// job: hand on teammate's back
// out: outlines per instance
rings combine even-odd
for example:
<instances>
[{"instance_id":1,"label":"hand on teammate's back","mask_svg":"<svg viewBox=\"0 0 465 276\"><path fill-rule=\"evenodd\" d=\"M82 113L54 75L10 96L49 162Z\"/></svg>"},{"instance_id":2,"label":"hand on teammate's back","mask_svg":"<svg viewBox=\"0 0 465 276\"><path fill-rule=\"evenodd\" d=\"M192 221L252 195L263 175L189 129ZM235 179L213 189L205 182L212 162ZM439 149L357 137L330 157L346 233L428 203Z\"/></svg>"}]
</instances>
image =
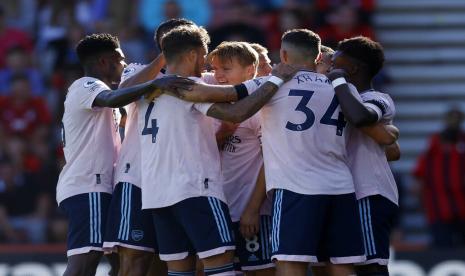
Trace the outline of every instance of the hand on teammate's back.
<instances>
[{"instance_id":1,"label":"hand on teammate's back","mask_svg":"<svg viewBox=\"0 0 465 276\"><path fill-rule=\"evenodd\" d=\"M174 75L169 75L164 77L153 80L152 82L156 88L152 93L146 94L145 98L149 101L152 101L163 93L166 92L170 92L174 94L178 94L180 90L186 90L190 91L195 83L195 81L187 78L181 77Z\"/></svg>"},{"instance_id":2,"label":"hand on teammate's back","mask_svg":"<svg viewBox=\"0 0 465 276\"><path fill-rule=\"evenodd\" d=\"M253 236L258 234L260 227L260 214L258 210L258 212L250 210L251 209L246 208L246 209L243 213L240 220L240 227L239 229L241 233L244 238L249 239L253 238Z\"/></svg>"},{"instance_id":3,"label":"hand on teammate's back","mask_svg":"<svg viewBox=\"0 0 465 276\"><path fill-rule=\"evenodd\" d=\"M346 77L347 75L346 71L343 69L332 69L327 75L328 79L332 81L338 78L342 77Z\"/></svg>"},{"instance_id":4,"label":"hand on teammate's back","mask_svg":"<svg viewBox=\"0 0 465 276\"><path fill-rule=\"evenodd\" d=\"M297 68L291 65L282 63L278 63L280 64L275 65L272 70L272 75L278 77L284 81L286 82L290 80L299 70L299 68Z\"/></svg>"}]
</instances>

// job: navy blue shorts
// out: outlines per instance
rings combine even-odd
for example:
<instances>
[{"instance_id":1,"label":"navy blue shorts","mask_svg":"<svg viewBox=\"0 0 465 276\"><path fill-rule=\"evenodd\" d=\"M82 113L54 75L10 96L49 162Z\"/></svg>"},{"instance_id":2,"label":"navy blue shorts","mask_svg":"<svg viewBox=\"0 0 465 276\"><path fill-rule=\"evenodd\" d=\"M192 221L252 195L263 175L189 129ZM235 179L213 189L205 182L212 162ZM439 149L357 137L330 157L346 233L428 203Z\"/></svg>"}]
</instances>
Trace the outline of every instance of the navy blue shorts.
<instances>
[{"instance_id":1,"label":"navy blue shorts","mask_svg":"<svg viewBox=\"0 0 465 276\"><path fill-rule=\"evenodd\" d=\"M364 249L358 209L355 193L338 195L304 195L281 189L275 189L274 194L272 222L273 226L272 233L272 260L292 261L316 263L329 261L336 264L357 263L365 261Z\"/></svg>"},{"instance_id":2,"label":"navy blue shorts","mask_svg":"<svg viewBox=\"0 0 465 276\"><path fill-rule=\"evenodd\" d=\"M104 248L112 250L119 246L132 249L151 252L156 252L157 250L154 226L153 226L151 210L142 210L141 193L141 189L135 185L125 182L121 182L116 185L110 205L105 236Z\"/></svg>"},{"instance_id":3,"label":"navy blue shorts","mask_svg":"<svg viewBox=\"0 0 465 276\"><path fill-rule=\"evenodd\" d=\"M367 264L376 263L382 265L388 265L390 241L390 237L393 226L397 219L399 209L398 206L388 199L380 195L376 195L363 198L358 201L359 211L360 215L367 261L362 264Z\"/></svg>"},{"instance_id":4,"label":"navy blue shorts","mask_svg":"<svg viewBox=\"0 0 465 276\"><path fill-rule=\"evenodd\" d=\"M244 238L239 229L240 223L238 222L233 223L236 242L236 257L238 257L240 270L247 271L261 270L275 266L271 259L271 244L270 242L272 225L271 220L271 216L263 215L260 218L260 226L259 233L250 239Z\"/></svg>"},{"instance_id":5,"label":"navy blue shorts","mask_svg":"<svg viewBox=\"0 0 465 276\"><path fill-rule=\"evenodd\" d=\"M201 259L224 253L228 250L234 250L235 246L231 220L227 205L218 199L211 197L196 197L184 200L168 207L151 209L156 232L156 236L161 260L168 261L182 260L189 255L197 254Z\"/></svg>"},{"instance_id":6,"label":"navy blue shorts","mask_svg":"<svg viewBox=\"0 0 465 276\"><path fill-rule=\"evenodd\" d=\"M103 251L103 235L105 232L105 224L111 199L111 193L92 192L73 196L63 200L60 204L60 208L62 208L66 214L69 220L67 243L67 256L87 253L93 250L98 251Z\"/></svg>"}]
</instances>

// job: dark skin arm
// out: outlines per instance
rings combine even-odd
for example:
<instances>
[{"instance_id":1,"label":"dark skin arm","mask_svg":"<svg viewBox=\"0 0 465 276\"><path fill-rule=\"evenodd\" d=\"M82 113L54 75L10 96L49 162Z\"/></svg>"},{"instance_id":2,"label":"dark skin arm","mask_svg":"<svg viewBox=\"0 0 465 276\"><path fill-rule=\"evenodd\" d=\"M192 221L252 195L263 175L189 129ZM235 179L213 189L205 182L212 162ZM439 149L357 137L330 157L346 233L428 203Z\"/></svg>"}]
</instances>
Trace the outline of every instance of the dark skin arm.
<instances>
[{"instance_id":1,"label":"dark skin arm","mask_svg":"<svg viewBox=\"0 0 465 276\"><path fill-rule=\"evenodd\" d=\"M162 89L172 91L177 91L178 89L189 90L194 83L191 79L184 78L173 76L166 76L168 77L161 78L154 80L148 81L148 82L130 87L117 89L118 90L107 90L100 92L94 100L93 106L98 107L106 107L115 108L122 107L140 98L140 97L157 89Z\"/></svg>"},{"instance_id":2,"label":"dark skin arm","mask_svg":"<svg viewBox=\"0 0 465 276\"><path fill-rule=\"evenodd\" d=\"M350 87L346 83L338 86L334 89L343 113L346 119L353 125L358 128L371 125L377 122L378 116L376 112L372 109L367 107L358 99L351 93ZM338 78L346 76L344 70L340 69L336 69L328 73L327 77L332 81Z\"/></svg>"},{"instance_id":3,"label":"dark skin arm","mask_svg":"<svg viewBox=\"0 0 465 276\"><path fill-rule=\"evenodd\" d=\"M388 161L396 161L400 159L401 155L400 147L397 141L391 145L389 145L385 147L385 151L386 157Z\"/></svg>"}]
</instances>

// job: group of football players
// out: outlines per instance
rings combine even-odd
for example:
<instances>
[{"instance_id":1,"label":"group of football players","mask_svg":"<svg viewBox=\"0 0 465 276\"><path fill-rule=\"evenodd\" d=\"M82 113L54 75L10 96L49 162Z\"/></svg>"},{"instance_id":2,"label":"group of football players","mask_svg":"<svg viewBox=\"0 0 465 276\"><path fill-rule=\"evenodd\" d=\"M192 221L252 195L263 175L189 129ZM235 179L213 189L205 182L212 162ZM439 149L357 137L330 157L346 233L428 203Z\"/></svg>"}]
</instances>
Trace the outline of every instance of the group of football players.
<instances>
[{"instance_id":1,"label":"group of football players","mask_svg":"<svg viewBox=\"0 0 465 276\"><path fill-rule=\"evenodd\" d=\"M127 64L117 38L109 34L94 34L84 37L75 48L86 75L70 85L64 104L62 137L66 162L57 184L57 201L69 219L66 275L94 275L103 253L108 255L116 275L147 275L156 253L159 265L166 265L166 271L158 270L155 275L185 276L194 275L276 275L305 276L310 268L314 275L388 275L389 237L398 209L398 192L387 161L399 159L398 130L391 124L396 111L389 95L373 90L372 81L384 64L382 45L363 36L342 40L335 51L322 45L319 35L307 29L292 29L282 35L279 64L271 67L267 49L260 45L246 42L224 41L208 54L209 36L205 29L186 19L171 19L158 26L154 39L162 53L149 64Z\"/></svg>"}]
</instances>

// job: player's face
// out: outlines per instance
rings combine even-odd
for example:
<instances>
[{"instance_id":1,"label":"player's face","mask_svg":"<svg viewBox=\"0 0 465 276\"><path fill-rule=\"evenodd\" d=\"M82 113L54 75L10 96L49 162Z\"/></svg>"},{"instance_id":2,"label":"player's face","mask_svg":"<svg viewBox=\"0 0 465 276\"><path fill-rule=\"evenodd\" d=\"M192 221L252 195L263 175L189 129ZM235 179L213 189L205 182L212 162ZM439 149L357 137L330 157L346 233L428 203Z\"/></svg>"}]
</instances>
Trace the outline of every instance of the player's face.
<instances>
[{"instance_id":1,"label":"player's face","mask_svg":"<svg viewBox=\"0 0 465 276\"><path fill-rule=\"evenodd\" d=\"M354 65L350 58L345 55L340 51L336 51L332 57L331 60L331 66L330 70L335 69L341 69L345 70L348 75L349 79L350 79L354 71Z\"/></svg>"},{"instance_id":2,"label":"player's face","mask_svg":"<svg viewBox=\"0 0 465 276\"><path fill-rule=\"evenodd\" d=\"M207 50L206 47L199 47L196 51L196 59L194 65L195 66L194 71L194 76L199 77L201 77L201 75L205 68L206 58L207 54Z\"/></svg>"},{"instance_id":3,"label":"player's face","mask_svg":"<svg viewBox=\"0 0 465 276\"><path fill-rule=\"evenodd\" d=\"M267 76L271 73L272 69L272 67L270 63L271 61L267 55L265 54L259 54L259 63L257 73L257 77Z\"/></svg>"},{"instance_id":4,"label":"player's face","mask_svg":"<svg viewBox=\"0 0 465 276\"><path fill-rule=\"evenodd\" d=\"M232 59L221 59L215 56L212 60L212 68L214 72L214 76L218 83L224 85L228 84L229 85L236 85L241 83L249 79L253 78L253 65L247 66L245 67L240 64L237 58L233 57Z\"/></svg>"},{"instance_id":5,"label":"player's face","mask_svg":"<svg viewBox=\"0 0 465 276\"><path fill-rule=\"evenodd\" d=\"M110 53L105 56L106 62L106 67L109 79L111 80L112 84L119 84L123 70L127 65L125 62L125 57L121 49L119 48L118 48L114 50L116 51Z\"/></svg>"},{"instance_id":6,"label":"player's face","mask_svg":"<svg viewBox=\"0 0 465 276\"><path fill-rule=\"evenodd\" d=\"M330 70L332 62L332 55L331 55L327 53L323 53L322 56L321 60L317 63L316 68L317 73L323 74L327 74Z\"/></svg>"}]
</instances>

